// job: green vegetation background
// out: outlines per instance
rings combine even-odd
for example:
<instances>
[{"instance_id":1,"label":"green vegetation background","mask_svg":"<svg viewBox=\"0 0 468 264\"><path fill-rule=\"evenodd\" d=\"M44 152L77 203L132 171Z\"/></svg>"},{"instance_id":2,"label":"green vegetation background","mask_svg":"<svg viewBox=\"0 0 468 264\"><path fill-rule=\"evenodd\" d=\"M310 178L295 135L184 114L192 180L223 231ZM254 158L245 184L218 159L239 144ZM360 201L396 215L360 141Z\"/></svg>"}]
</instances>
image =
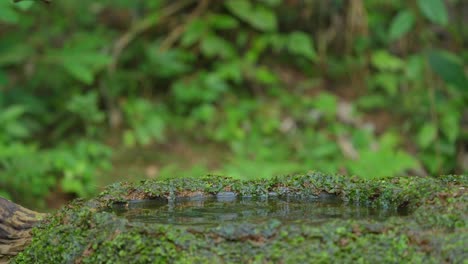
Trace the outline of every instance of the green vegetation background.
<instances>
[{"instance_id":1,"label":"green vegetation background","mask_svg":"<svg viewBox=\"0 0 468 264\"><path fill-rule=\"evenodd\" d=\"M467 172L467 154L468 130L466 63L468 59L467 1L458 0L417 0L403 1L357 0L352 1L238 0L215 1L211 0L150 1L128 0L54 0L49 3L23 0L17 3L4 0L0 2L0 195L36 208L57 205L57 200L94 195L103 185L120 180L190 176L214 173L245 179L267 178L282 174L314 170L376 178L410 175L423 176Z\"/></svg>"}]
</instances>

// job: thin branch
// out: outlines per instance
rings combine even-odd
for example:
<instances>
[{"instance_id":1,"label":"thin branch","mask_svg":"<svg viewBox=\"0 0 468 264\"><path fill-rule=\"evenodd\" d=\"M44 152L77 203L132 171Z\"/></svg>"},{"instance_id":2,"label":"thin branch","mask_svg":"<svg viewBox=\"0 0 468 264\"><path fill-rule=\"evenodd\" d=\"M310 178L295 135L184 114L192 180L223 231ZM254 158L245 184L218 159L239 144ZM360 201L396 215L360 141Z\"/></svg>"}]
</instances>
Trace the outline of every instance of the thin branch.
<instances>
[{"instance_id":1,"label":"thin branch","mask_svg":"<svg viewBox=\"0 0 468 264\"><path fill-rule=\"evenodd\" d=\"M110 63L109 68L110 71L114 71L117 64L120 56L122 52L129 44L132 41L139 35L158 23L166 19L180 10L191 4L195 0L187 0L183 1L175 1L175 3L166 7L160 12L148 16L134 24L131 28L120 37L117 40L114 44L112 50L112 63Z\"/></svg>"},{"instance_id":2,"label":"thin branch","mask_svg":"<svg viewBox=\"0 0 468 264\"><path fill-rule=\"evenodd\" d=\"M186 27L196 18L200 16L206 9L208 6L210 2L210 0L203 0L199 1L197 6L194 11L190 14L184 24L181 25L172 30L168 37L164 39L159 49L159 51L165 51L171 48L174 44L180 37L185 31Z\"/></svg>"}]
</instances>

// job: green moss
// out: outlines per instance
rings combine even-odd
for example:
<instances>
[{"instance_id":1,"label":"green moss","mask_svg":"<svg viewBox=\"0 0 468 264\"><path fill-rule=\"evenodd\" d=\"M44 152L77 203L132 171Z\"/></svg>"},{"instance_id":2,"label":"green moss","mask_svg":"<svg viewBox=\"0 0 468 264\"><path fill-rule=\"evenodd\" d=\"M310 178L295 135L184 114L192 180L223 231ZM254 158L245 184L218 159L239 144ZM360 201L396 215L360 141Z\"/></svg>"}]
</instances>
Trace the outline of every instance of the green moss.
<instances>
[{"instance_id":1,"label":"green moss","mask_svg":"<svg viewBox=\"0 0 468 264\"><path fill-rule=\"evenodd\" d=\"M251 263L302 263L306 262L323 263L335 262L340 263L460 263L468 257L464 246L468 243L467 216L466 176L446 176L439 178L403 178L387 180L365 180L348 177L312 173L305 175L291 175L267 181L241 181L223 177L210 176L199 179L178 179L163 181L151 180L135 184L121 183L113 185L96 198L89 201L75 201L47 219L35 229L32 244L14 259L12 263L103 263ZM300 224L289 225L273 219L262 225L247 223L225 223L215 227L176 226L160 224L146 224L130 222L104 210L111 204L130 200L163 197L170 199L177 197L198 194L212 195L224 191L234 192L241 196L293 195L302 197L327 193L337 195L347 202L365 204L369 206L398 209L404 207L415 212L409 217L393 217L383 222L368 220L334 220L319 226Z\"/></svg>"}]
</instances>

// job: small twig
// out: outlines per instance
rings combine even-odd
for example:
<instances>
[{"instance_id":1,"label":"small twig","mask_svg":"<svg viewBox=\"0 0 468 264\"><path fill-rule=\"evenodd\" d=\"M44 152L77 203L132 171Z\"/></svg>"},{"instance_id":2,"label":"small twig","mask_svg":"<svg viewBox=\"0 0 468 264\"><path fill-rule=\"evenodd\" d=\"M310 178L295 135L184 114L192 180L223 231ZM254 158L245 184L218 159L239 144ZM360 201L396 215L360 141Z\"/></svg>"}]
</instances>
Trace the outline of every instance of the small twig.
<instances>
[{"instance_id":1,"label":"small twig","mask_svg":"<svg viewBox=\"0 0 468 264\"><path fill-rule=\"evenodd\" d=\"M193 2L195 0L185 0L183 1L177 1L173 4L166 7L156 14L149 15L136 23L126 32L115 41L111 49L112 60L107 69L110 75L114 72L117 66L121 54L126 47L139 35L158 23L161 23L173 15ZM110 127L118 127L121 122L121 114L110 94L105 84L101 83L99 88L101 95L104 99L106 108L108 113Z\"/></svg>"},{"instance_id":2,"label":"small twig","mask_svg":"<svg viewBox=\"0 0 468 264\"><path fill-rule=\"evenodd\" d=\"M168 37L164 39L160 46L159 51L163 52L171 48L174 44L180 37L185 31L187 26L188 25L196 18L200 16L206 9L208 6L210 2L210 0L202 0L200 1L199 1L197 6L194 11L190 14L184 24L181 25L172 30Z\"/></svg>"},{"instance_id":3,"label":"small twig","mask_svg":"<svg viewBox=\"0 0 468 264\"><path fill-rule=\"evenodd\" d=\"M194 1L195 0L187 0L183 1L177 1L173 4L168 6L156 14L150 15L139 21L135 24L126 32L120 37L117 40L114 44L112 50L112 63L110 63L109 68L110 72L114 71L121 53L129 44L137 36L143 32L144 32L159 22L160 22L179 11Z\"/></svg>"},{"instance_id":4,"label":"small twig","mask_svg":"<svg viewBox=\"0 0 468 264\"><path fill-rule=\"evenodd\" d=\"M358 152L355 148L350 139L345 136L339 136L338 139L338 146L339 146L344 157L345 157L352 160L357 160L361 157L360 156Z\"/></svg>"}]
</instances>

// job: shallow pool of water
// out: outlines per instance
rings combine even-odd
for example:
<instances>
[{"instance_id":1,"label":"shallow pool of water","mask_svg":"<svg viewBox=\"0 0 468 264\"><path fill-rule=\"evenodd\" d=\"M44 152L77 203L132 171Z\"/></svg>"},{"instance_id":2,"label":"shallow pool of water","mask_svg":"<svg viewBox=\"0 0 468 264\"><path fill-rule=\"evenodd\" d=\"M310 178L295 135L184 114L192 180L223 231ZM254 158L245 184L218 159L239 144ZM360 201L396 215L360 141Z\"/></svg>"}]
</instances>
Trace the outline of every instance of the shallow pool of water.
<instances>
[{"instance_id":1,"label":"shallow pool of water","mask_svg":"<svg viewBox=\"0 0 468 264\"><path fill-rule=\"evenodd\" d=\"M295 222L317 224L323 223L333 219L370 219L383 220L391 216L406 216L407 212L403 210L391 209L380 209L350 204L346 204L336 197L330 196L323 198L312 198L308 199L271 197L267 198L238 198L232 195L220 195L211 197L169 200L162 199L137 201L115 205L112 209L117 215L127 218L130 222L149 223L159 223L177 225L216 225L226 222L243 222L260 223L273 219L277 219L283 222Z\"/></svg>"}]
</instances>

